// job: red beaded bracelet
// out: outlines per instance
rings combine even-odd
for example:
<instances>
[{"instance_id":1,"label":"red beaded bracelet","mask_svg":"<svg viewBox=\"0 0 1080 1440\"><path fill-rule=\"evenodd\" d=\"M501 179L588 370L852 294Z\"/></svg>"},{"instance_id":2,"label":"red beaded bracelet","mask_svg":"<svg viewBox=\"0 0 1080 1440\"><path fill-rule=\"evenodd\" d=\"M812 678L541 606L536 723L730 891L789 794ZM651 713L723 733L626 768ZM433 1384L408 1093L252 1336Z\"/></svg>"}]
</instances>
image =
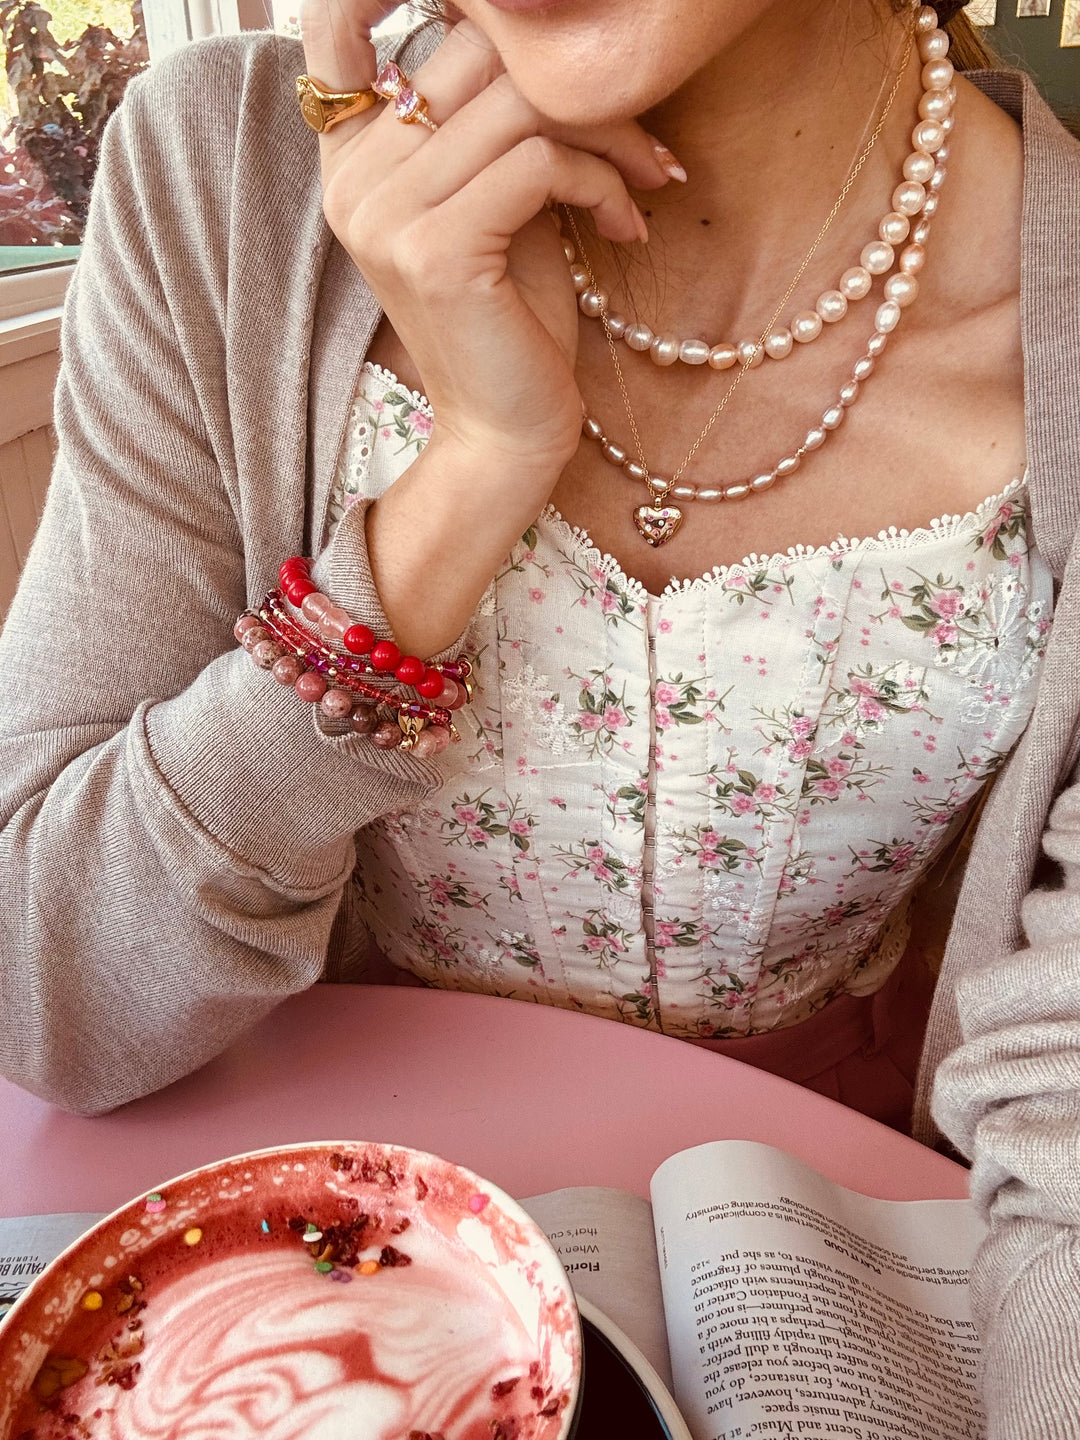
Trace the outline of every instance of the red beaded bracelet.
<instances>
[{"instance_id":1,"label":"red beaded bracelet","mask_svg":"<svg viewBox=\"0 0 1080 1440\"><path fill-rule=\"evenodd\" d=\"M279 567L279 581L282 592L306 619L317 626L325 638L341 644L353 655L368 656L375 673L392 674L399 682L414 687L423 697L449 704L451 700L443 695L448 681L438 668L429 666L415 656L403 654L392 640L377 640L368 626L353 622L347 613L320 592L310 578L310 563L305 557L290 557Z\"/></svg>"},{"instance_id":2,"label":"red beaded bracelet","mask_svg":"<svg viewBox=\"0 0 1080 1440\"><path fill-rule=\"evenodd\" d=\"M432 667L414 656L403 656L393 641L377 641L369 627L353 623L348 615L318 591L310 579L310 563L301 557L293 557L280 568L281 591L269 591L258 611L246 610L237 620L233 633L260 668L268 669L281 684L292 687L303 700L317 706L321 717L333 727L370 735L377 748L401 747L422 758L433 757L458 737L450 713L471 699L471 663L464 657ZM392 676L424 698L415 701L363 678L370 675L387 681ZM284 596L322 633L316 633L286 609ZM378 720L379 704L396 711L396 720ZM336 651L328 641L343 643L347 654Z\"/></svg>"}]
</instances>

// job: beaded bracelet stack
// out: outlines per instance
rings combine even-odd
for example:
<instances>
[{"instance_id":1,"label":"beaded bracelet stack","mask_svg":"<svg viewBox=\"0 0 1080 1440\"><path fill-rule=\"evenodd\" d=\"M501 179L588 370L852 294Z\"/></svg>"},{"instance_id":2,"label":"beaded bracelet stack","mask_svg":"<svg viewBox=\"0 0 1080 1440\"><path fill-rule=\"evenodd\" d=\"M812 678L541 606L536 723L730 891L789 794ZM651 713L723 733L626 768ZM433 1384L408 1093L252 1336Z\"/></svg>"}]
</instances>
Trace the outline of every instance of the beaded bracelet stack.
<instances>
[{"instance_id":1,"label":"beaded bracelet stack","mask_svg":"<svg viewBox=\"0 0 1080 1440\"><path fill-rule=\"evenodd\" d=\"M458 737L451 714L470 700L472 664L465 657L435 666L402 652L392 640L377 640L369 627L355 622L316 588L310 577L310 562L302 557L290 557L279 568L279 589L268 592L259 608L244 611L234 626L234 635L260 668L267 669L280 684L293 688L303 701L318 706L321 718L342 731L369 735L377 749L401 748L420 758L432 758ZM418 699L366 680L365 676L393 679L413 690ZM396 712L393 720L379 718L379 706ZM332 642L344 647L344 654Z\"/></svg>"}]
</instances>

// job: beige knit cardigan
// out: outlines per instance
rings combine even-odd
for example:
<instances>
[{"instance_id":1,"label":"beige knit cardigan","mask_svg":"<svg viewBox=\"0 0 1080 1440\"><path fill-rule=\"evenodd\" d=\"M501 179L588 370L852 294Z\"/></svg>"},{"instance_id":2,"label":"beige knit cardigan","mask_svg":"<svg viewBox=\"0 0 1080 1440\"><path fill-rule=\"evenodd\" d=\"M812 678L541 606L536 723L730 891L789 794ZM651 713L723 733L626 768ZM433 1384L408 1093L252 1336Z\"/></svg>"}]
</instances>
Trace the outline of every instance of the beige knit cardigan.
<instances>
[{"instance_id":1,"label":"beige knit cardigan","mask_svg":"<svg viewBox=\"0 0 1080 1440\"><path fill-rule=\"evenodd\" d=\"M356 831L384 812L419 800L438 783L437 765L316 733L309 715L236 649L230 629L236 613L271 587L281 557L316 548L357 375L380 309L322 217L316 138L299 121L292 84L304 63L299 43L267 34L211 40L183 51L135 82L106 132L87 237L67 299L56 407L59 452L43 519L0 643L0 1073L64 1107L95 1114L163 1085L209 1060L284 998L327 976L349 979L360 944L347 901ZM987 1350L985 1395L993 1440L1080 1437L1080 787L1074 774L1080 737L1080 561L1075 543L1080 487L1080 151L1020 75L986 73L977 82L1023 124L1026 162L1023 237L1023 306L1030 489L1036 542L1061 585L1033 720L985 809L960 897L925 1054L919 1126L930 1137L927 1092L939 1127L973 1163L972 1190L992 1226L973 1273L973 1300ZM382 619L366 559L362 507L353 509L315 574L350 610Z\"/></svg>"}]
</instances>

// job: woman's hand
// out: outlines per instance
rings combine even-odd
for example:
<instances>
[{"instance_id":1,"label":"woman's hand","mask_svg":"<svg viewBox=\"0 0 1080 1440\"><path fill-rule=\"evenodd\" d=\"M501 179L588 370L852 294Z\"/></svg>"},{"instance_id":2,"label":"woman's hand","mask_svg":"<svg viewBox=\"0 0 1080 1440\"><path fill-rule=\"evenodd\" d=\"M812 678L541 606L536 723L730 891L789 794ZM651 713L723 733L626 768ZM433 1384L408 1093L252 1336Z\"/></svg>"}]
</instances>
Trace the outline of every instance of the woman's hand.
<instances>
[{"instance_id":1,"label":"woman's hand","mask_svg":"<svg viewBox=\"0 0 1080 1440\"><path fill-rule=\"evenodd\" d=\"M559 131L520 96L486 37L470 21L462 21L410 82L428 98L439 132L397 121L390 103L343 122L321 139L325 213L332 230L358 265L420 373L440 430L454 434L481 456L491 448L562 465L575 450L582 405L574 379L577 311L559 239L542 208L554 200L591 210L600 234L620 242L645 239L645 223L625 186L655 187L668 180L648 135L632 122L587 133ZM308 73L334 90L365 88L374 80L376 62L369 29L390 7L379 0L305 0L302 19Z\"/></svg>"},{"instance_id":2,"label":"woman's hand","mask_svg":"<svg viewBox=\"0 0 1080 1440\"><path fill-rule=\"evenodd\" d=\"M579 440L582 408L574 373L577 344L577 307L559 237L543 207L556 201L590 210L599 233L620 243L646 239L644 219L626 187L656 188L669 178L651 137L632 121L584 132L558 128L520 95L484 34L464 20L409 82L427 98L438 132L397 120L391 102L343 122L321 138L325 214L332 229L363 274L419 372L436 417L432 438L423 454L369 513L368 538L378 589L399 641L428 652L456 638L513 542L539 513ZM377 66L369 29L392 7L383 0L304 0L302 25L308 74L333 91L370 86Z\"/></svg>"}]
</instances>

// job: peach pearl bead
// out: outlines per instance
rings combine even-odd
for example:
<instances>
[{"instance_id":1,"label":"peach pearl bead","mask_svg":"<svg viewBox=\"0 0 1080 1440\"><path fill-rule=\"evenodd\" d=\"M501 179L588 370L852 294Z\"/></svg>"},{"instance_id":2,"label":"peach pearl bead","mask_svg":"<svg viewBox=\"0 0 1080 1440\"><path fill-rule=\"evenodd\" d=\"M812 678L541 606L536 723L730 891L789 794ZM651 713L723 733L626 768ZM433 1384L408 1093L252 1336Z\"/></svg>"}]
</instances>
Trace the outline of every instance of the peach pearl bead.
<instances>
[{"instance_id":1,"label":"peach pearl bead","mask_svg":"<svg viewBox=\"0 0 1080 1440\"><path fill-rule=\"evenodd\" d=\"M908 236L911 227L909 217L902 213L895 211L886 214L879 223L879 238L885 242L894 246L901 244Z\"/></svg>"},{"instance_id":2,"label":"peach pearl bead","mask_svg":"<svg viewBox=\"0 0 1080 1440\"><path fill-rule=\"evenodd\" d=\"M701 339L691 338L683 341L679 348L679 358L684 364L698 365L707 363L710 351L708 343Z\"/></svg>"},{"instance_id":3,"label":"peach pearl bead","mask_svg":"<svg viewBox=\"0 0 1080 1440\"><path fill-rule=\"evenodd\" d=\"M616 339L622 339L630 322L620 314L613 314L609 313L606 317L606 327L610 334Z\"/></svg>"},{"instance_id":4,"label":"peach pearl bead","mask_svg":"<svg viewBox=\"0 0 1080 1440\"><path fill-rule=\"evenodd\" d=\"M839 289L849 301L863 298L870 292L873 282L872 274L862 265L848 268L841 276L839 283Z\"/></svg>"},{"instance_id":5,"label":"peach pearl bead","mask_svg":"<svg viewBox=\"0 0 1080 1440\"><path fill-rule=\"evenodd\" d=\"M654 338L653 333L649 327L640 322L627 326L623 338L628 347L636 351L643 352L649 349Z\"/></svg>"},{"instance_id":6,"label":"peach pearl bead","mask_svg":"<svg viewBox=\"0 0 1080 1440\"><path fill-rule=\"evenodd\" d=\"M900 308L905 308L914 302L917 297L919 289L919 284L915 277L909 274L900 273L892 276L885 282L884 293L886 301L894 301Z\"/></svg>"},{"instance_id":7,"label":"peach pearl bead","mask_svg":"<svg viewBox=\"0 0 1080 1440\"><path fill-rule=\"evenodd\" d=\"M948 59L938 59L929 61L923 66L921 77L924 90L935 90L946 91L952 83L954 76L954 67Z\"/></svg>"},{"instance_id":8,"label":"peach pearl bead","mask_svg":"<svg viewBox=\"0 0 1080 1440\"><path fill-rule=\"evenodd\" d=\"M944 59L948 53L950 45L949 35L943 30L938 28L919 35L918 42L918 48L921 59L925 62Z\"/></svg>"},{"instance_id":9,"label":"peach pearl bead","mask_svg":"<svg viewBox=\"0 0 1080 1440\"><path fill-rule=\"evenodd\" d=\"M570 273L576 294L580 295L589 288L589 273L582 265L572 265Z\"/></svg>"},{"instance_id":10,"label":"peach pearl bead","mask_svg":"<svg viewBox=\"0 0 1080 1440\"><path fill-rule=\"evenodd\" d=\"M888 334L876 332L869 339L866 346L867 354L864 358L869 364L870 368L866 373L867 375L872 372L874 359L882 354L888 342ZM858 364L864 363L860 360L853 371L856 378L861 379L866 377L858 373Z\"/></svg>"},{"instance_id":11,"label":"peach pearl bead","mask_svg":"<svg viewBox=\"0 0 1080 1440\"><path fill-rule=\"evenodd\" d=\"M913 232L912 238L915 243L921 245L925 244L931 232L931 226L929 220L924 217L918 224Z\"/></svg>"},{"instance_id":12,"label":"peach pearl bead","mask_svg":"<svg viewBox=\"0 0 1080 1440\"><path fill-rule=\"evenodd\" d=\"M882 333L889 333L896 328L900 320L901 312L899 304L892 300L887 300L878 307L875 318L875 328Z\"/></svg>"},{"instance_id":13,"label":"peach pearl bead","mask_svg":"<svg viewBox=\"0 0 1080 1440\"><path fill-rule=\"evenodd\" d=\"M925 91L921 97L918 108L920 119L941 122L951 113L953 103L948 91Z\"/></svg>"},{"instance_id":14,"label":"peach pearl bead","mask_svg":"<svg viewBox=\"0 0 1080 1440\"><path fill-rule=\"evenodd\" d=\"M822 317L814 311L800 313L794 317L791 326L793 338L797 343L804 344L809 343L819 336L823 327Z\"/></svg>"},{"instance_id":15,"label":"peach pearl bead","mask_svg":"<svg viewBox=\"0 0 1080 1440\"><path fill-rule=\"evenodd\" d=\"M654 364L665 367L675 363L679 358L680 343L677 337L669 335L654 336L650 346L650 356Z\"/></svg>"},{"instance_id":16,"label":"peach pearl bead","mask_svg":"<svg viewBox=\"0 0 1080 1440\"><path fill-rule=\"evenodd\" d=\"M943 121L924 119L919 122L912 131L911 140L915 150L931 154L939 150L945 142L946 134Z\"/></svg>"},{"instance_id":17,"label":"peach pearl bead","mask_svg":"<svg viewBox=\"0 0 1080 1440\"><path fill-rule=\"evenodd\" d=\"M756 368L764 361L764 349L753 340L742 340L736 347L740 366L751 369Z\"/></svg>"},{"instance_id":18,"label":"peach pearl bead","mask_svg":"<svg viewBox=\"0 0 1080 1440\"><path fill-rule=\"evenodd\" d=\"M916 275L921 271L925 263L926 252L924 245L917 243L910 244L901 252L899 260L899 267L902 273L910 275Z\"/></svg>"},{"instance_id":19,"label":"peach pearl bead","mask_svg":"<svg viewBox=\"0 0 1080 1440\"><path fill-rule=\"evenodd\" d=\"M790 354L793 348L793 337L790 330L783 328L773 332L766 338L764 347L766 352L771 359L778 360L784 358Z\"/></svg>"},{"instance_id":20,"label":"peach pearl bead","mask_svg":"<svg viewBox=\"0 0 1080 1440\"><path fill-rule=\"evenodd\" d=\"M804 451L812 451L818 449L825 441L826 437L826 433L824 429L820 427L812 427L808 432L800 448Z\"/></svg>"},{"instance_id":21,"label":"peach pearl bead","mask_svg":"<svg viewBox=\"0 0 1080 1440\"><path fill-rule=\"evenodd\" d=\"M823 321L830 324L837 323L846 315L848 308L848 300L838 288L824 292L818 299L816 305L816 311Z\"/></svg>"},{"instance_id":22,"label":"peach pearl bead","mask_svg":"<svg viewBox=\"0 0 1080 1440\"><path fill-rule=\"evenodd\" d=\"M895 188L892 197L892 202L896 211L909 217L915 215L923 208L927 194L925 186L918 182L910 181L904 181Z\"/></svg>"},{"instance_id":23,"label":"peach pearl bead","mask_svg":"<svg viewBox=\"0 0 1080 1440\"><path fill-rule=\"evenodd\" d=\"M926 184L932 175L935 167L933 157L923 152L916 151L908 155L903 166L903 174L906 179Z\"/></svg>"},{"instance_id":24,"label":"peach pearl bead","mask_svg":"<svg viewBox=\"0 0 1080 1440\"><path fill-rule=\"evenodd\" d=\"M927 34L938 28L938 19L937 12L929 4L920 7L916 17L915 28L918 35Z\"/></svg>"},{"instance_id":25,"label":"peach pearl bead","mask_svg":"<svg viewBox=\"0 0 1080 1440\"><path fill-rule=\"evenodd\" d=\"M866 245L861 252L860 259L862 266L873 275L885 274L892 267L895 256L893 247L884 241L875 241Z\"/></svg>"},{"instance_id":26,"label":"peach pearl bead","mask_svg":"<svg viewBox=\"0 0 1080 1440\"><path fill-rule=\"evenodd\" d=\"M723 342L711 348L707 362L711 368L718 370L725 370L734 366L738 360L738 353L735 346Z\"/></svg>"}]
</instances>

